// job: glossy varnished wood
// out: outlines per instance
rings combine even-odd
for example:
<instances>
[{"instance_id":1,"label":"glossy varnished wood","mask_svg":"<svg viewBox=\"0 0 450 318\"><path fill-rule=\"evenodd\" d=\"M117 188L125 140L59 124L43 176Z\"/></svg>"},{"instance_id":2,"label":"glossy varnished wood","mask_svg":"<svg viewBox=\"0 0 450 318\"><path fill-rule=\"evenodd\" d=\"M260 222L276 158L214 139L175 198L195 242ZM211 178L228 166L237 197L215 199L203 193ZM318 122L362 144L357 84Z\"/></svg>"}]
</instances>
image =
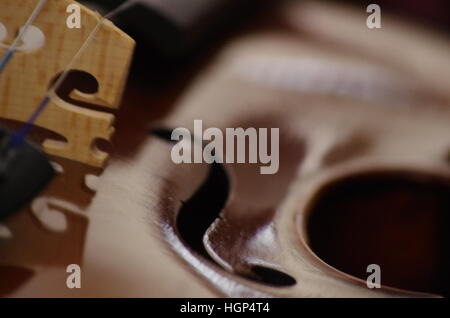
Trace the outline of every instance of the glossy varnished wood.
<instances>
[{"instance_id":1,"label":"glossy varnished wood","mask_svg":"<svg viewBox=\"0 0 450 318\"><path fill-rule=\"evenodd\" d=\"M446 160L450 143L448 102L449 66L447 56L449 43L432 35L415 37L413 32L405 32L405 25L386 18L376 36L377 50L373 50L369 33L345 32L346 38L328 26L333 23L347 30L359 28L365 14L339 9L329 4L305 3L281 6L279 11L267 13L246 30L194 65L169 88L157 91L150 84L131 78L120 110L117 114L117 131L112 143L112 158L103 173L69 161L52 158L65 168L43 195L69 203L58 207L68 218L68 229L62 233L52 232L41 226L29 209L6 223L14 237L0 241L0 254L3 258L0 275L9 275L14 267L17 280L8 284L7 296L99 296L192 297L226 296L287 297L389 297L424 295L385 286L378 290L369 290L363 281L328 265L312 251L307 224L312 205L322 186L361 171L383 171L401 168L414 173L435 174L447 180L449 172ZM171 144L149 133L149 127L192 127L194 119L203 119L205 127L280 127L281 170L277 176L260 176L255 165L223 165L230 187L225 207L203 236L207 256L189 246L180 234L177 217L183 205L209 177L211 167L207 165L174 165L170 159ZM256 278L252 270L255 264L285 273L296 280L290 286L274 286ZM65 266L73 262L81 264L83 271L82 290L68 290L65 285ZM392 42L415 43L426 40L420 51L392 51ZM85 174L101 174L94 192L84 185ZM430 63L415 63L425 55ZM30 251L40 246L38 256ZM383 30L388 30L389 37L383 35ZM348 94L342 96L343 86Z\"/></svg>"}]
</instances>

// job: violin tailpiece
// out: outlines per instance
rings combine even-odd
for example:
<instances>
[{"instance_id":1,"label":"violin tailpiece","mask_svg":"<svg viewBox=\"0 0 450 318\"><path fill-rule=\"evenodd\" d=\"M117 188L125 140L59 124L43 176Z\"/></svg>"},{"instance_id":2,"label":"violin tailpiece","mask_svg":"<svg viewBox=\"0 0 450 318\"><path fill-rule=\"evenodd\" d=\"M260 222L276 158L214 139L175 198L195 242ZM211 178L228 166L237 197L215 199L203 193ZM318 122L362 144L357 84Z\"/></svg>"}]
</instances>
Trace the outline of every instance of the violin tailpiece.
<instances>
[{"instance_id":1,"label":"violin tailpiece","mask_svg":"<svg viewBox=\"0 0 450 318\"><path fill-rule=\"evenodd\" d=\"M82 53L71 69L92 75L95 79L98 87L95 92L85 92L80 88L72 87L68 97L54 96L47 108L36 121L36 125L62 136L65 142L48 139L43 142L43 150L50 154L66 158L100 168L105 164L108 154L97 149L94 144L97 139L109 140L114 130L113 126L114 116L110 111L118 109L127 78L135 43L132 39L109 21L105 21L93 40ZM81 28L69 28L66 22L69 15L66 10L72 4L78 4L71 0L49 0L31 28L27 32L13 57L0 78L0 118L22 122L26 122L54 82L64 71L100 20L100 15L80 5ZM37 0L5 0L0 3L0 55L4 54L38 2ZM108 111L98 111L99 107ZM91 106L87 108L82 106L87 104Z\"/></svg>"}]
</instances>

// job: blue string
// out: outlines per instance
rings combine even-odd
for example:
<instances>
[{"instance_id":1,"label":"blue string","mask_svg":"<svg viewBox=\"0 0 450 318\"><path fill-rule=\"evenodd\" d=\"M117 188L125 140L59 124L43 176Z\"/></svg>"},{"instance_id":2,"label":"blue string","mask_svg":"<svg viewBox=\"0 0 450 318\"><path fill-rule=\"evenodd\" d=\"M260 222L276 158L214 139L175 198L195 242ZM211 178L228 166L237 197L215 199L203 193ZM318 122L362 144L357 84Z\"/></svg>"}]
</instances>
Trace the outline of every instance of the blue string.
<instances>
[{"instance_id":1,"label":"blue string","mask_svg":"<svg viewBox=\"0 0 450 318\"><path fill-rule=\"evenodd\" d=\"M11 138L10 145L12 148L16 148L20 146L24 141L26 137L41 113L46 107L50 101L50 96L49 98L48 93L42 100L38 106L30 117L25 124L23 124L21 128L13 134ZM0 75L8 63L14 55L15 51L14 49L9 49L1 59L0 62Z\"/></svg>"},{"instance_id":2,"label":"blue string","mask_svg":"<svg viewBox=\"0 0 450 318\"><path fill-rule=\"evenodd\" d=\"M13 56L15 51L16 50L10 49L9 49L1 59L0 62L0 73L2 73L2 72L6 66Z\"/></svg>"},{"instance_id":3,"label":"blue string","mask_svg":"<svg viewBox=\"0 0 450 318\"><path fill-rule=\"evenodd\" d=\"M15 148L20 146L24 141L27 135L42 112L46 107L50 101L50 98L47 94L42 100L39 105L35 110L32 115L24 125L16 132L12 135L10 144L12 148Z\"/></svg>"}]
</instances>

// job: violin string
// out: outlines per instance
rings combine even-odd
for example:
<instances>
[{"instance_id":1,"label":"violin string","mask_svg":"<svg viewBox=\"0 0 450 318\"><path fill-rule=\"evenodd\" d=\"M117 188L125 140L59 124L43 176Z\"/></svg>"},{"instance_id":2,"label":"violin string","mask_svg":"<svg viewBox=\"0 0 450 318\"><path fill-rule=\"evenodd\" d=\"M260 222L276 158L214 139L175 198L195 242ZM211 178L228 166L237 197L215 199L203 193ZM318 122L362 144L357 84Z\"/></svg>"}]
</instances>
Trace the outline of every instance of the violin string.
<instances>
[{"instance_id":1,"label":"violin string","mask_svg":"<svg viewBox=\"0 0 450 318\"><path fill-rule=\"evenodd\" d=\"M21 29L12 44L4 55L0 60L0 75L6 66L12 58L28 29L35 21L41 12L48 0L40 0L31 14L25 24Z\"/></svg>"},{"instance_id":2,"label":"violin string","mask_svg":"<svg viewBox=\"0 0 450 318\"><path fill-rule=\"evenodd\" d=\"M55 83L50 88L29 118L25 123L11 138L11 147L15 148L21 145L36 121L48 105L51 100L56 96L56 92L61 85L65 80L73 68L73 67L83 53L92 42L103 25L104 22L122 12L135 4L137 0L130 0L125 2L101 17L99 21L94 28L88 35L86 39L65 68Z\"/></svg>"}]
</instances>

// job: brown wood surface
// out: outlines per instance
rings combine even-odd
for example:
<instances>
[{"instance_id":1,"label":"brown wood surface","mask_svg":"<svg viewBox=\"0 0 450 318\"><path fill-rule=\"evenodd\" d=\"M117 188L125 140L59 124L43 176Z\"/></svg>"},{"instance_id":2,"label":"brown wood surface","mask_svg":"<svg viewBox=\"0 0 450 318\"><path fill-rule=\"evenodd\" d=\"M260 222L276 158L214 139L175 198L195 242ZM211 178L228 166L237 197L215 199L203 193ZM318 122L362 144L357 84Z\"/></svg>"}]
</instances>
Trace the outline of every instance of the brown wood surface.
<instances>
[{"instance_id":1,"label":"brown wood surface","mask_svg":"<svg viewBox=\"0 0 450 318\"><path fill-rule=\"evenodd\" d=\"M164 89L157 89L137 78L130 78L117 119L116 132L111 145L111 159L103 172L74 161L51 157L65 169L42 195L49 208L28 208L5 224L13 237L0 240L0 276L6 283L0 286L0 294L5 296L196 297L232 296L291 297L378 297L419 296L412 291L443 295L426 280L436 274L435 267L408 291L384 287L378 290L368 290L364 281L329 266L312 251L307 225L309 212L319 190L325 185L362 171L388 171L403 170L412 175L430 175L447 180L449 172L447 157L450 143L449 84L450 64L448 39L385 16L382 30L365 29L365 9L348 9L321 2L293 2L251 19L248 26L188 67L176 82ZM226 207L204 235L207 256L188 246L181 236L176 220L180 209L207 178L210 168L206 165L174 165L170 159L170 144L150 134L149 127L192 127L193 119L203 119L205 127L280 127L281 171L275 176L260 176L255 165L224 165L231 184ZM409 260L424 257L438 261L449 252L436 247L435 219L427 219L427 223L419 216L410 219L403 238L415 246L424 242L429 248L411 250ZM279 270L295 278L296 285L273 287L252 277L251 266L257 264ZM386 269L386 275L402 274L405 281L417 279L419 267L405 268L404 259L395 259ZM73 262L82 266L82 289L67 290L65 267ZM91 190L85 184L85 174L100 176L90 178ZM379 233L400 233L381 227ZM448 274L439 272L440 279L446 281ZM356 237L341 241L346 243L361 239ZM63 214L67 226L58 222ZM36 130L34 135L37 139L44 134ZM198 209L197 214L207 214L206 210ZM394 287L407 287L400 281ZM380 248L389 249L389 241ZM395 258L400 254L394 252L388 254ZM351 229L348 233L365 234Z\"/></svg>"}]
</instances>

